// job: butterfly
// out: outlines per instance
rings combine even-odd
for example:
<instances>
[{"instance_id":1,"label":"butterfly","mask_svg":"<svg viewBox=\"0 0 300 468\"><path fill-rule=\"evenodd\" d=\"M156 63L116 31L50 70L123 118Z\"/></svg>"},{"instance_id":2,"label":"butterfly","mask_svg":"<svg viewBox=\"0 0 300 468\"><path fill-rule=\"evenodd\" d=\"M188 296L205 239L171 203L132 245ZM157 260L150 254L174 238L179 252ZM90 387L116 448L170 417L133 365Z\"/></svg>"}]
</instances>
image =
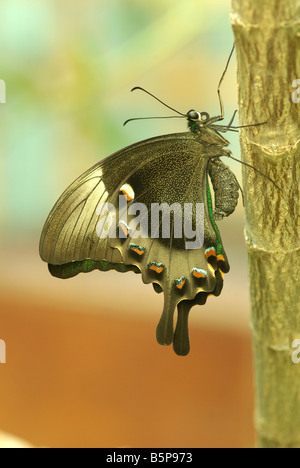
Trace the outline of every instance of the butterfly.
<instances>
[{"instance_id":1,"label":"butterfly","mask_svg":"<svg viewBox=\"0 0 300 468\"><path fill-rule=\"evenodd\" d=\"M225 118L219 89L233 51L233 48L218 87L220 115L211 118L208 113L191 110L185 114L174 111L187 120L188 131L155 137L134 144L117 152L98 163L78 178L61 196L50 213L42 232L40 243L40 254L43 261L47 262L51 275L62 279L70 278L82 272L115 270L121 272L131 271L141 274L144 284L152 283L155 291L164 295L164 308L157 327L156 337L159 344L172 345L176 355L188 355L190 348L188 326L189 311L193 306L205 304L209 295L218 296L222 290L224 273L229 272L229 265L216 222L233 212L238 202L240 187L234 174L219 158L223 156L232 157L227 147L230 143L220 134L240 128L232 126L235 113L227 126L216 123ZM176 326L174 331L174 313L177 306ZM170 109L175 110L156 98ZM214 193L212 198L211 187Z\"/></svg>"}]
</instances>

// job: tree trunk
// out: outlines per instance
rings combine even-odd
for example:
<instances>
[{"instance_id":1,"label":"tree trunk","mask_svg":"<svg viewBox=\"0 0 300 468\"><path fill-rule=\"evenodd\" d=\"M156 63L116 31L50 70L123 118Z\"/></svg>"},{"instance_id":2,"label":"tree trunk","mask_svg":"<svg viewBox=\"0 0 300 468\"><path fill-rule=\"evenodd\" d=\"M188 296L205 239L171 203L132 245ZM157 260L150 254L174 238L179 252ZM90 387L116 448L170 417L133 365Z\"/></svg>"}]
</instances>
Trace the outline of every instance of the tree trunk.
<instances>
[{"instance_id":1,"label":"tree trunk","mask_svg":"<svg viewBox=\"0 0 300 468\"><path fill-rule=\"evenodd\" d=\"M241 130L241 149L242 159L270 177L281 190L266 178L252 169L243 167L243 181L245 196L245 212L246 222L245 233L248 251L252 317L256 397L256 411L255 418L259 447L270 448L300 448L300 365L295 340L300 339L300 257L299 224L300 204L299 197L300 175L300 101L299 85L300 74L300 0L232 0L231 20L235 37L239 94L239 113L240 125L267 122L262 125Z\"/></svg>"}]
</instances>

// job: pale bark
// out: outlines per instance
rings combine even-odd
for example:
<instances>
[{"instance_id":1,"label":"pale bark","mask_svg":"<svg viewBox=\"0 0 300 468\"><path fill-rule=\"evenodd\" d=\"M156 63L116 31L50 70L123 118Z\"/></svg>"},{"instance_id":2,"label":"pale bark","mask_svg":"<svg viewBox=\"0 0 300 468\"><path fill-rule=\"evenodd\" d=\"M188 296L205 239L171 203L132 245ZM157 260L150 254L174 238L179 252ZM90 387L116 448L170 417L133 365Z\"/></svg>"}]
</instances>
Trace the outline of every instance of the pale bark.
<instances>
[{"instance_id":1,"label":"pale bark","mask_svg":"<svg viewBox=\"0 0 300 468\"><path fill-rule=\"evenodd\" d=\"M300 202L299 198L300 176L300 104L292 101L292 93L296 90L291 86L295 80L300 78L300 0L232 0L231 19L235 37L239 94L239 112L240 124L251 124L268 121L262 126L241 130L241 145L242 159L268 175L284 191L281 191L265 178L251 169L243 168L243 181L245 196L246 240L248 248L250 286L251 297L256 399L256 411L255 418L259 447L300 448L300 364L293 363L292 354L295 350L292 346L293 341L300 338L300 255L299 226Z\"/></svg>"}]
</instances>

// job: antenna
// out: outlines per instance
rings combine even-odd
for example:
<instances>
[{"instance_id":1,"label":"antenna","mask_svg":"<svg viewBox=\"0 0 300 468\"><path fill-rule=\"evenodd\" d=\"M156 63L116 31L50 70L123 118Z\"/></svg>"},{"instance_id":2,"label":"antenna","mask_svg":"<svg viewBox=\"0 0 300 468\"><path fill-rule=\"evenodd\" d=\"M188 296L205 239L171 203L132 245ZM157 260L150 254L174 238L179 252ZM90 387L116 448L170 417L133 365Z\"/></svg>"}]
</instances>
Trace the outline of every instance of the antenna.
<instances>
[{"instance_id":1,"label":"antenna","mask_svg":"<svg viewBox=\"0 0 300 468\"><path fill-rule=\"evenodd\" d=\"M184 114L171 107L158 98L154 95L148 91L141 87L138 86L131 89L131 92L138 89L141 90L151 96L166 107L172 110L178 114L179 114L184 117L187 115L185 114Z\"/></svg>"},{"instance_id":2,"label":"antenna","mask_svg":"<svg viewBox=\"0 0 300 468\"><path fill-rule=\"evenodd\" d=\"M224 118L224 109L222 100L220 92L220 88L223 80L227 71L235 46L234 43L233 46L226 64L225 68L223 72L220 80L218 86L217 90L219 101L221 114L219 120L223 120Z\"/></svg>"},{"instance_id":3,"label":"antenna","mask_svg":"<svg viewBox=\"0 0 300 468\"><path fill-rule=\"evenodd\" d=\"M152 117L154 116L148 117L143 117L131 118L127 120L123 123L123 126L125 126L128 122L136 120L155 119L162 119L179 118L183 118L187 116L183 115L179 115L177 116L162 116Z\"/></svg>"}]
</instances>

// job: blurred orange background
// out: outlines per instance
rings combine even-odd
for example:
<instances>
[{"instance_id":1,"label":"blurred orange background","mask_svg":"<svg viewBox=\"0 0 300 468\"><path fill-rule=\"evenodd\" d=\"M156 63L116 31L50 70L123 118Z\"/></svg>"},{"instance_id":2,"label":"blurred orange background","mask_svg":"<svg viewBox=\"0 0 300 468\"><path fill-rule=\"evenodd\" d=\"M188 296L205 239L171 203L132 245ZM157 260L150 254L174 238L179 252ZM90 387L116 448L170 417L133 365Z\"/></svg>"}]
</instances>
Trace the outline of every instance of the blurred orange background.
<instances>
[{"instance_id":1,"label":"blurred orange background","mask_svg":"<svg viewBox=\"0 0 300 468\"><path fill-rule=\"evenodd\" d=\"M216 90L233 42L229 18L230 1L163 0L147 2L135 0L87 0L73 1L2 0L0 7L1 26L0 31L1 58L0 77L6 83L6 103L0 104L1 118L0 160L1 294L0 338L6 342L7 364L0 364L0 429L25 439L36 446L59 447L246 447L254 446L253 409L253 387L247 276L247 257L243 237L243 209L240 203L235 213L219 225L232 270L225 278L224 290L219 298L209 298L207 305L194 307L190 315L191 352L186 358L176 356L170 348L163 348L156 343L155 330L162 308L162 298L133 273L95 272L64 281L51 277L38 254L39 236L48 213L65 188L79 175L102 158L127 145L152 136L186 130L181 119L140 121L121 126L126 119L139 116L170 115L169 111L142 92L130 93L132 86L142 86L181 112L194 108L214 114L219 111ZM235 64L233 59L222 87L227 122L237 106ZM239 157L238 135L229 135L234 156ZM225 161L240 178L239 164Z\"/></svg>"}]
</instances>

